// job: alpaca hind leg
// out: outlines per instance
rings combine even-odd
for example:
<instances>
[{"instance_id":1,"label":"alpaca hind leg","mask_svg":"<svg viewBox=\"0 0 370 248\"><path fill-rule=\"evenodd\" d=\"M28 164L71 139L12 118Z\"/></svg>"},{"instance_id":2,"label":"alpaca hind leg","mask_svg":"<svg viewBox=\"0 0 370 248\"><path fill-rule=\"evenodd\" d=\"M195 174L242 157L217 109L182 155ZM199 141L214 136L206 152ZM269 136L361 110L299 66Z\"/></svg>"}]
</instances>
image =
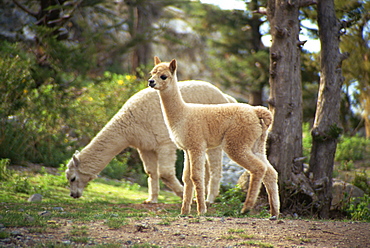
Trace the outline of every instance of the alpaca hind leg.
<instances>
[{"instance_id":1,"label":"alpaca hind leg","mask_svg":"<svg viewBox=\"0 0 370 248\"><path fill-rule=\"evenodd\" d=\"M193 184L191 180L190 163L188 154L184 150L184 164L183 175L182 179L184 184L183 198L182 202L181 215L186 215L190 213L192 200L193 192Z\"/></svg>"},{"instance_id":2,"label":"alpaca hind leg","mask_svg":"<svg viewBox=\"0 0 370 248\"><path fill-rule=\"evenodd\" d=\"M176 169L175 165L176 161L176 150L175 146L171 147L165 147L158 150L158 166L160 178L161 178L165 185L169 187L177 196L182 197L183 197L183 187L178 179L177 180L176 173Z\"/></svg>"},{"instance_id":3,"label":"alpaca hind leg","mask_svg":"<svg viewBox=\"0 0 370 248\"><path fill-rule=\"evenodd\" d=\"M220 183L222 175L221 176L222 168L222 150L221 146L216 148L210 149L207 150L206 157L208 162L209 170L209 178L208 182L206 179L206 182L208 186L207 198L206 202L209 203L214 203L215 199L218 195L219 193Z\"/></svg>"},{"instance_id":4,"label":"alpaca hind leg","mask_svg":"<svg viewBox=\"0 0 370 248\"><path fill-rule=\"evenodd\" d=\"M196 192L197 209L198 215L201 215L206 213L207 209L205 198L204 169L205 171L205 149L188 149L187 152L189 156L190 164L190 174L191 180L195 188Z\"/></svg>"},{"instance_id":5,"label":"alpaca hind leg","mask_svg":"<svg viewBox=\"0 0 370 248\"><path fill-rule=\"evenodd\" d=\"M267 191L270 208L270 213L272 217L274 217L278 218L280 210L280 203L278 187L278 174L277 172L270 163L267 158L264 147L264 143L263 145L262 143L258 153L254 153L267 165L267 169L265 175L263 179L263 183Z\"/></svg>"},{"instance_id":6,"label":"alpaca hind leg","mask_svg":"<svg viewBox=\"0 0 370 248\"><path fill-rule=\"evenodd\" d=\"M252 209L257 199L261 186L263 177L264 177L267 167L261 160L258 156L254 155L249 148L245 149L243 148L244 152L240 152L240 150L235 151L232 149L225 149L225 151L231 159L246 169L250 172L250 177L249 186L246 199L242 208L241 213L246 213Z\"/></svg>"},{"instance_id":7,"label":"alpaca hind leg","mask_svg":"<svg viewBox=\"0 0 370 248\"><path fill-rule=\"evenodd\" d=\"M143 162L144 169L145 171L148 176L148 187L149 195L148 199L143 202L145 203L157 203L158 201L159 187L159 180L157 160L157 156L156 152L152 151L144 150L138 150L139 152L140 157Z\"/></svg>"},{"instance_id":8,"label":"alpaca hind leg","mask_svg":"<svg viewBox=\"0 0 370 248\"><path fill-rule=\"evenodd\" d=\"M278 188L278 174L272 165L268 164L267 170L263 179L263 184L265 185L268 196L270 208L270 213L272 217L276 217L277 218L279 217L280 207L280 202Z\"/></svg>"}]
</instances>

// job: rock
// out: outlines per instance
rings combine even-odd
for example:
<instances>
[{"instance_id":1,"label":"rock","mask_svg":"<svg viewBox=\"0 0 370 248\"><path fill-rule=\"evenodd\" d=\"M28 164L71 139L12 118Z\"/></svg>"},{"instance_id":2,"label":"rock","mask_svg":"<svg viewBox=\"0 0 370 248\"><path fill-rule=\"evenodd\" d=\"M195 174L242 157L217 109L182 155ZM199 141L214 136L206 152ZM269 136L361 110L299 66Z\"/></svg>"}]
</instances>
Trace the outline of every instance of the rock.
<instances>
[{"instance_id":1,"label":"rock","mask_svg":"<svg viewBox=\"0 0 370 248\"><path fill-rule=\"evenodd\" d=\"M34 222L35 220L35 218L27 214L26 214L24 218L25 221L28 222Z\"/></svg>"},{"instance_id":2,"label":"rock","mask_svg":"<svg viewBox=\"0 0 370 248\"><path fill-rule=\"evenodd\" d=\"M42 200L42 195L38 194L33 194L28 200L28 202L41 202Z\"/></svg>"},{"instance_id":3,"label":"rock","mask_svg":"<svg viewBox=\"0 0 370 248\"><path fill-rule=\"evenodd\" d=\"M65 210L61 207L54 207L53 210L62 212Z\"/></svg>"},{"instance_id":4,"label":"rock","mask_svg":"<svg viewBox=\"0 0 370 248\"><path fill-rule=\"evenodd\" d=\"M16 230L11 232L10 231L10 235L14 237L20 236L24 236L23 235L20 231Z\"/></svg>"},{"instance_id":5,"label":"rock","mask_svg":"<svg viewBox=\"0 0 370 248\"><path fill-rule=\"evenodd\" d=\"M46 216L50 216L51 214L51 212L47 211L43 211L38 213L40 217L41 216L46 217Z\"/></svg>"},{"instance_id":6,"label":"rock","mask_svg":"<svg viewBox=\"0 0 370 248\"><path fill-rule=\"evenodd\" d=\"M223 166L222 171L222 175L221 184L224 186L228 186L235 187L235 186L238 182L239 177L243 174L244 171L247 171L230 159L228 157L224 152L223 154L223 158L222 162Z\"/></svg>"},{"instance_id":7,"label":"rock","mask_svg":"<svg viewBox=\"0 0 370 248\"><path fill-rule=\"evenodd\" d=\"M249 183L250 174L246 169L241 176L239 178L237 182L238 186L239 185L243 192L247 192L248 191Z\"/></svg>"},{"instance_id":8,"label":"rock","mask_svg":"<svg viewBox=\"0 0 370 248\"><path fill-rule=\"evenodd\" d=\"M357 187L351 184L338 179L333 179L333 183L332 196L333 196L331 206L331 210L340 209L342 208L344 204L348 202L352 197L363 197L364 195L364 191Z\"/></svg>"}]
</instances>

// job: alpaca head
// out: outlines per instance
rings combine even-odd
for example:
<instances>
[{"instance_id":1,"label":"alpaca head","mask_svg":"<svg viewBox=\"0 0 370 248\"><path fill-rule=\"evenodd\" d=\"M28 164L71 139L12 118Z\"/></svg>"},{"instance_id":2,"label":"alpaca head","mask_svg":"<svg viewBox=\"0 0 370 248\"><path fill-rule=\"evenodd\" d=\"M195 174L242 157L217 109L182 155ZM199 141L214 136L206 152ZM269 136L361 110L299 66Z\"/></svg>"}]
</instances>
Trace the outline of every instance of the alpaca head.
<instances>
[{"instance_id":1,"label":"alpaca head","mask_svg":"<svg viewBox=\"0 0 370 248\"><path fill-rule=\"evenodd\" d=\"M172 82L177 81L176 73L177 63L175 59L171 60L172 61L168 63L166 62L161 62L159 58L155 56L154 58L155 66L151 72L151 78L147 81L149 82L149 86L155 89L159 90L163 90L167 88Z\"/></svg>"},{"instance_id":2,"label":"alpaca head","mask_svg":"<svg viewBox=\"0 0 370 248\"><path fill-rule=\"evenodd\" d=\"M69 181L70 187L70 196L74 198L78 198L82 196L82 193L84 189L88 182L96 178L96 176L91 174L83 173L79 170L80 162L79 158L78 157L79 153L77 150L69 162L67 166L67 170L65 171L67 180Z\"/></svg>"}]
</instances>

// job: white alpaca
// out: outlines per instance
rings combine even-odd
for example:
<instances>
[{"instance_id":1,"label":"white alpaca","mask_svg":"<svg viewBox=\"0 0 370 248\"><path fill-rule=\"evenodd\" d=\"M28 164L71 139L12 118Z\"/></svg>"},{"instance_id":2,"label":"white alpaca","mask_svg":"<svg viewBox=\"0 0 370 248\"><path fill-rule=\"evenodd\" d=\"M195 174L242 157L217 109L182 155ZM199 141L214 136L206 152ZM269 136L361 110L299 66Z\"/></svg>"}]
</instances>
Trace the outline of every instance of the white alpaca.
<instances>
[{"instance_id":1,"label":"white alpaca","mask_svg":"<svg viewBox=\"0 0 370 248\"><path fill-rule=\"evenodd\" d=\"M249 171L251 175L248 193L241 212L244 213L250 210L255 204L262 182L265 186L269 196L270 212L274 219L279 216L279 200L277 180L277 172L267 160L265 152L265 146L268 126L272 123L272 114L266 107L254 107L247 104L235 103L211 105L185 103L179 90L176 75L177 64L175 59L168 63L163 63L155 56L155 66L151 72L151 77L149 81L149 86L158 90L166 125L170 131L171 137L178 147L185 151L185 160L183 176L184 192L181 214L189 214L190 210L194 185L196 190L197 210L199 215L207 212L204 196L204 166L206 150L221 145L230 158Z\"/></svg>"},{"instance_id":2,"label":"white alpaca","mask_svg":"<svg viewBox=\"0 0 370 248\"><path fill-rule=\"evenodd\" d=\"M130 98L117 113L85 148L80 152L75 153L69 163L66 172L66 176L70 183L70 195L75 198L80 197L87 183L96 177L117 154L127 147L130 146L138 149L145 171L148 175L149 197L144 203L155 203L158 201L159 185L159 178L181 198L183 194L183 187L177 179L175 175L176 147L171 140L162 115L159 98L157 93L154 89L147 88L137 93ZM223 103L236 100L224 94L217 88L209 83L200 81L186 81L179 84L185 100L189 102L210 103L210 104ZM212 203L218 194L221 176L222 156L222 152L221 147L207 151L208 158L207 165L211 164L210 169L209 189L207 201Z\"/></svg>"}]
</instances>

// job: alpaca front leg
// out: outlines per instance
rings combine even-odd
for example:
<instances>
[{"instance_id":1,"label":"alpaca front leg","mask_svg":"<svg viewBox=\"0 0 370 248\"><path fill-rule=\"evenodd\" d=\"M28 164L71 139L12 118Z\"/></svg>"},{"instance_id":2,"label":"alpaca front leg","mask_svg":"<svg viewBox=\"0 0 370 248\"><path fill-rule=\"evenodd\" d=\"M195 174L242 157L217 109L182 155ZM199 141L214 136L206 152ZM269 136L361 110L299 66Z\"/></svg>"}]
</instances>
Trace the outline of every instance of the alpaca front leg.
<instances>
[{"instance_id":1,"label":"alpaca front leg","mask_svg":"<svg viewBox=\"0 0 370 248\"><path fill-rule=\"evenodd\" d=\"M209 169L209 180L205 182L208 183L208 191L206 203L214 203L215 199L218 195L219 193L220 183L222 175L221 176L222 168L222 150L221 146L216 148L207 150L207 155L206 155L208 163Z\"/></svg>"},{"instance_id":2,"label":"alpaca front leg","mask_svg":"<svg viewBox=\"0 0 370 248\"><path fill-rule=\"evenodd\" d=\"M186 151L184 151L184 161L183 178L184 187L183 198L182 202L181 215L186 215L190 214L192 200L193 192L193 184L191 180L190 173L190 166L189 157Z\"/></svg>"},{"instance_id":3,"label":"alpaca front leg","mask_svg":"<svg viewBox=\"0 0 370 248\"><path fill-rule=\"evenodd\" d=\"M195 187L196 193L197 207L198 215L201 215L206 213L207 212L207 208L205 200L205 186L204 182L205 160L205 150L201 150L193 149L195 150L190 150L188 151L189 155L190 165L191 180L193 184Z\"/></svg>"}]
</instances>

